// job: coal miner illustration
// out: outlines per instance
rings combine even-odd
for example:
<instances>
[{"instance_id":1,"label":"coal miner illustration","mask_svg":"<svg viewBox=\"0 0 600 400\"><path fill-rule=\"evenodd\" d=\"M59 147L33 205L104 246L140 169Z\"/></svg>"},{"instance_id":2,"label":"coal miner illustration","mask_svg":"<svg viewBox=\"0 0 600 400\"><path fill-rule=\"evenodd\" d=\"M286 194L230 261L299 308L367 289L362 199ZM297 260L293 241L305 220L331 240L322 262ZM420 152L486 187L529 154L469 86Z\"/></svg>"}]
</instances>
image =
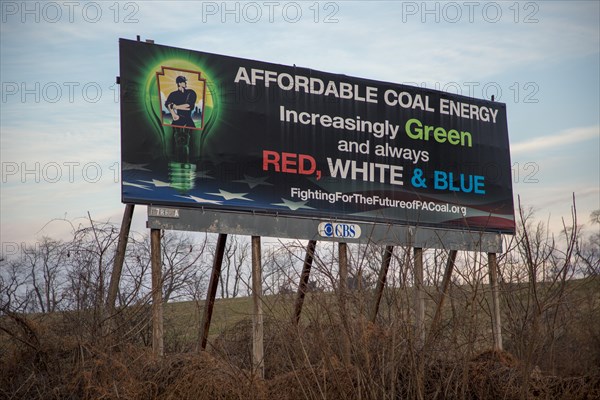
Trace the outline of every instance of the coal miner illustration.
<instances>
[{"instance_id":1,"label":"coal miner illustration","mask_svg":"<svg viewBox=\"0 0 600 400\"><path fill-rule=\"evenodd\" d=\"M197 97L196 91L187 88L187 78L181 75L176 77L177 90L170 93L165 102L165 106L169 111L173 119L172 125L179 127L196 128L195 124L192 118L192 113L194 109Z\"/></svg>"}]
</instances>

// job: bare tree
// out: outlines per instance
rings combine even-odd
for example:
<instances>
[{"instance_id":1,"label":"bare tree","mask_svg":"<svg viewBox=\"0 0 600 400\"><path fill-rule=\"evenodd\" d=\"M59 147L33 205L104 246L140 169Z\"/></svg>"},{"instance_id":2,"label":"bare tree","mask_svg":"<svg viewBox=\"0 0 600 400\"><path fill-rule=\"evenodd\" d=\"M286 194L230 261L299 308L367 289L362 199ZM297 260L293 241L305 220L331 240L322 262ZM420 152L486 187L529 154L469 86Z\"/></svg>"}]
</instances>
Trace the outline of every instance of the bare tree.
<instances>
[{"instance_id":1,"label":"bare tree","mask_svg":"<svg viewBox=\"0 0 600 400\"><path fill-rule=\"evenodd\" d=\"M116 242L118 238L118 230L112 225L108 223L97 223L89 217L90 226L81 227L75 231L72 241L68 244L69 261L68 286L72 307L77 310L94 309L101 311L104 303L109 276L115 254Z\"/></svg>"},{"instance_id":2,"label":"bare tree","mask_svg":"<svg viewBox=\"0 0 600 400\"><path fill-rule=\"evenodd\" d=\"M147 243L148 239L147 235L138 239L135 234L130 233L129 242L125 256L118 292L118 303L123 307L135 304L144 304L149 301L149 293L151 292L150 273L150 260L149 247Z\"/></svg>"},{"instance_id":3,"label":"bare tree","mask_svg":"<svg viewBox=\"0 0 600 400\"><path fill-rule=\"evenodd\" d=\"M250 243L245 239L241 239L236 235L229 235L226 246L223 259L223 266L221 270L221 275L220 284L222 298L236 297L241 294L242 284L248 289L248 279L250 279ZM247 296L248 291L244 292Z\"/></svg>"},{"instance_id":4,"label":"bare tree","mask_svg":"<svg viewBox=\"0 0 600 400\"><path fill-rule=\"evenodd\" d=\"M198 275L198 271L204 271L205 276L207 267L203 262L204 253L207 246L207 235L197 243L193 242L189 235L165 232L162 239L163 285L163 300L165 303L172 299L177 299L185 295L189 285L195 286Z\"/></svg>"},{"instance_id":5,"label":"bare tree","mask_svg":"<svg viewBox=\"0 0 600 400\"><path fill-rule=\"evenodd\" d=\"M52 312L56 311L63 299L62 293L64 282L65 261L68 255L68 251L63 243L44 236L41 241L29 246L23 247L23 258L29 269L29 283L36 300L36 305L42 313Z\"/></svg>"},{"instance_id":6,"label":"bare tree","mask_svg":"<svg viewBox=\"0 0 600 400\"><path fill-rule=\"evenodd\" d=\"M503 298L506 303L505 322L506 332L511 349L523 362L524 391L531 372L535 366L544 361L548 365L555 365L555 360L559 353L559 338L568 326L572 294L583 283L575 280L577 237L579 233L574 202L573 202L571 223L563 223L562 240L558 240L551 234L543 223L534 223L532 211L525 212L519 203L519 224L515 250L505 257L501 268L503 285Z\"/></svg>"},{"instance_id":7,"label":"bare tree","mask_svg":"<svg viewBox=\"0 0 600 400\"><path fill-rule=\"evenodd\" d=\"M9 259L4 256L0 257L0 313L12 312L23 313L36 311L35 304L34 294L31 290L29 284L29 272L22 260L14 259Z\"/></svg>"},{"instance_id":8,"label":"bare tree","mask_svg":"<svg viewBox=\"0 0 600 400\"><path fill-rule=\"evenodd\" d=\"M586 239L581 239L576 242L576 251L578 259L582 266L581 270L577 271L584 276L598 276L600 273L600 209L599 209L592 212L590 216L590 220L592 228L592 234Z\"/></svg>"}]
</instances>

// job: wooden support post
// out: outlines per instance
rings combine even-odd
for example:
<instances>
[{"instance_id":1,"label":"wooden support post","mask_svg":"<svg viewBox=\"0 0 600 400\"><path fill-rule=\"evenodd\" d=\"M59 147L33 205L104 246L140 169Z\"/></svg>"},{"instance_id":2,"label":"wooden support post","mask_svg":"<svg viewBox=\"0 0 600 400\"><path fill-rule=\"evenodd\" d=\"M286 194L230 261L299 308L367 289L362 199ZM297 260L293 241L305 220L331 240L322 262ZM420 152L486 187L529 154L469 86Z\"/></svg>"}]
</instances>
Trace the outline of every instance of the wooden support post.
<instances>
[{"instance_id":1,"label":"wooden support post","mask_svg":"<svg viewBox=\"0 0 600 400\"><path fill-rule=\"evenodd\" d=\"M381 268L379 272L377 283L369 318L370 322L375 323L381 299L386 282L389 267L393 253L393 246L389 245L385 247L383 255Z\"/></svg>"},{"instance_id":2,"label":"wooden support post","mask_svg":"<svg viewBox=\"0 0 600 400\"><path fill-rule=\"evenodd\" d=\"M342 300L345 305L345 298L347 286L348 274L348 266L347 247L347 243L340 242L338 247L339 253L339 294Z\"/></svg>"},{"instance_id":3,"label":"wooden support post","mask_svg":"<svg viewBox=\"0 0 600 400\"><path fill-rule=\"evenodd\" d=\"M219 281L227 237L227 234L219 234L217 242L211 275L208 290L204 307L204 311L201 325L202 327L200 342L201 351L206 349L210 326L215 299Z\"/></svg>"},{"instance_id":4,"label":"wooden support post","mask_svg":"<svg viewBox=\"0 0 600 400\"><path fill-rule=\"evenodd\" d=\"M457 250L451 250L448 256L447 262L443 278L440 298L438 303L436 309L431 326L431 332L433 333L440 321L443 307L447 293L456 259L457 254Z\"/></svg>"},{"instance_id":5,"label":"wooden support post","mask_svg":"<svg viewBox=\"0 0 600 400\"><path fill-rule=\"evenodd\" d=\"M296 297L294 311L293 323L298 324L302 310L304 298L308 287L308 283L311 269L313 261L316 244L316 240L310 240L308 243L302 271Z\"/></svg>"},{"instance_id":6,"label":"wooden support post","mask_svg":"<svg viewBox=\"0 0 600 400\"><path fill-rule=\"evenodd\" d=\"M425 294L423 284L423 248L414 248L414 270L413 274L414 286L415 334L416 349L417 355L416 398L419 400L424 400L424 381L425 383L424 353L423 348L425 344Z\"/></svg>"},{"instance_id":7,"label":"wooden support post","mask_svg":"<svg viewBox=\"0 0 600 400\"><path fill-rule=\"evenodd\" d=\"M425 328L424 324L425 312L425 295L423 285L423 252L422 248L414 248L414 271L413 275L414 281L414 298L415 320L415 335L417 343L417 347L420 348L423 346L425 337Z\"/></svg>"},{"instance_id":8,"label":"wooden support post","mask_svg":"<svg viewBox=\"0 0 600 400\"><path fill-rule=\"evenodd\" d=\"M492 294L492 322L493 344L493 349L497 351L503 351L502 335L501 320L498 285L498 270L496 254L494 253L488 253L489 277Z\"/></svg>"},{"instance_id":9,"label":"wooden support post","mask_svg":"<svg viewBox=\"0 0 600 400\"><path fill-rule=\"evenodd\" d=\"M261 240L260 236L252 236L252 277L253 317L253 356L252 358L254 371L260 378L264 378L264 353L263 330L262 292L261 255Z\"/></svg>"},{"instance_id":10,"label":"wooden support post","mask_svg":"<svg viewBox=\"0 0 600 400\"><path fill-rule=\"evenodd\" d=\"M124 211L121 227L119 235L117 248L107 296L106 307L111 315L114 313L115 305L118 292L118 288L122 271L131 224L134 208L134 204L127 204Z\"/></svg>"},{"instance_id":11,"label":"wooden support post","mask_svg":"<svg viewBox=\"0 0 600 400\"><path fill-rule=\"evenodd\" d=\"M161 249L160 237L161 233L161 229L151 229L151 252L152 296L152 347L154 356L164 356L163 322L162 286L162 272Z\"/></svg>"},{"instance_id":12,"label":"wooden support post","mask_svg":"<svg viewBox=\"0 0 600 400\"><path fill-rule=\"evenodd\" d=\"M342 324L345 330L341 335L342 350L344 361L346 365L350 365L350 333L347 308L347 292L348 270L348 266L347 243L340 242L338 247L339 255L339 284L338 291L340 306L340 315Z\"/></svg>"}]
</instances>

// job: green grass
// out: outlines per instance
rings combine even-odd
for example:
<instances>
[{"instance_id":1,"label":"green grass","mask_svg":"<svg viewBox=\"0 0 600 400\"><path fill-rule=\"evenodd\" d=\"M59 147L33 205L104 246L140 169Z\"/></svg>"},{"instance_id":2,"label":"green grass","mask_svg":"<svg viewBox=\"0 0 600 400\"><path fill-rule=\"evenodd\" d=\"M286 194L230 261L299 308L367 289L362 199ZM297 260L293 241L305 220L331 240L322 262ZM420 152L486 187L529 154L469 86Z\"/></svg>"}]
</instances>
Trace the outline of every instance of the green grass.
<instances>
[{"instance_id":1,"label":"green grass","mask_svg":"<svg viewBox=\"0 0 600 400\"><path fill-rule=\"evenodd\" d=\"M164 316L165 336L178 339L183 346L190 346L198 341L205 305L204 302L185 301L166 304L164 308ZM236 298L216 299L213 310L209 333L209 341L212 341L223 331L241 321L251 319L253 314L253 297L238 297ZM263 313L266 317L276 315L284 318L288 312L290 317L293 305L293 297L274 295L263 297Z\"/></svg>"},{"instance_id":2,"label":"green grass","mask_svg":"<svg viewBox=\"0 0 600 400\"><path fill-rule=\"evenodd\" d=\"M467 319L478 337L492 339L490 314L491 304L491 293L488 285L480 285L476 296L472 298L472 293L468 287L452 287L444 304L439 329ZM199 302L188 301L166 304L164 310L165 339L174 341L178 348L189 348L197 344L204 307L204 301ZM215 299L209 334L209 342L213 341L223 332L243 320L251 320L253 312L253 297L237 297L239 298ZM413 298L412 288L403 289L386 288L382 297L378 315L387 322L400 318L410 321ZM308 293L305 299L301 322L306 323L320 319L336 318L339 311L338 299L334 292ZM295 295L264 295L262 302L264 318L288 321L292 319ZM570 301L576 302L578 298L595 298L600 304L600 279L588 279L584 281L574 280L566 283ZM368 315L373 295L371 291L360 292L350 292L348 296L348 308L352 315ZM440 295L439 289L434 287L426 287L425 314L426 329L429 329ZM510 291L513 299L528 297L528 284L515 284L505 290ZM504 314L507 306L501 291L501 309ZM540 284L540 291L544 292L545 284Z\"/></svg>"}]
</instances>

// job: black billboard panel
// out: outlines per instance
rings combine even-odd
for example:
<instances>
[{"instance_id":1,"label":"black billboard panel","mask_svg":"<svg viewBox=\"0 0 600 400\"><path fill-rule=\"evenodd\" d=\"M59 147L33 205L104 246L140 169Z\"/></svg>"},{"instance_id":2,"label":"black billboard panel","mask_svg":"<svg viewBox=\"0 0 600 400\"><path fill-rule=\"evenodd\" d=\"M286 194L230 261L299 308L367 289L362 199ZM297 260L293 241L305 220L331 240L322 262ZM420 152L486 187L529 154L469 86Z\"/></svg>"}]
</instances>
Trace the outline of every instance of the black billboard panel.
<instances>
[{"instance_id":1,"label":"black billboard panel","mask_svg":"<svg viewBox=\"0 0 600 400\"><path fill-rule=\"evenodd\" d=\"M510 158L505 104L403 85L364 79L300 68L199 52L121 39L120 52L122 176L122 201L128 203L191 207L328 219L339 219L512 233L515 229Z\"/></svg>"}]
</instances>

